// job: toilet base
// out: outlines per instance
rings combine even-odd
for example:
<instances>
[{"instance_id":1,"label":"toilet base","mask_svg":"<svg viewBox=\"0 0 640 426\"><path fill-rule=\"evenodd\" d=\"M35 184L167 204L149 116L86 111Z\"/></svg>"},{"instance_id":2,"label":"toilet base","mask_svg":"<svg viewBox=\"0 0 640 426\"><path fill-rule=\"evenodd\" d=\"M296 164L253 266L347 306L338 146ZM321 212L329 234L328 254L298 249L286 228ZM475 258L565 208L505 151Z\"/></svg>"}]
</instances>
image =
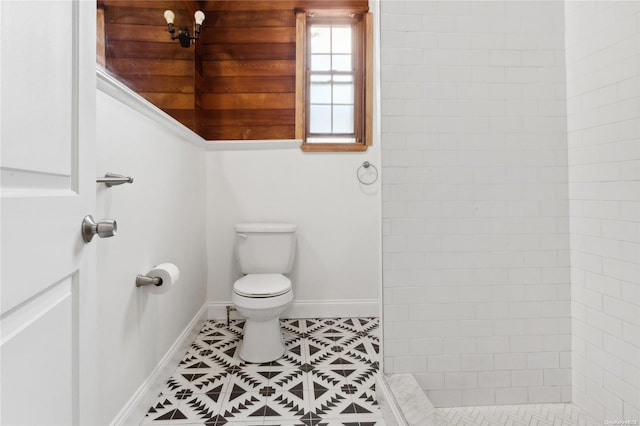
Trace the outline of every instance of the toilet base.
<instances>
[{"instance_id":1,"label":"toilet base","mask_svg":"<svg viewBox=\"0 0 640 426\"><path fill-rule=\"evenodd\" d=\"M284 354L286 349L284 345L278 317L265 321L260 321L247 319L245 323L243 337L239 351L239 357L244 361L251 363L264 363L274 361L280 358Z\"/></svg>"},{"instance_id":2,"label":"toilet base","mask_svg":"<svg viewBox=\"0 0 640 426\"><path fill-rule=\"evenodd\" d=\"M277 360L284 354L285 350L280 324L279 317L291 303L293 299L293 291L273 297L259 298L246 297L233 292L232 301L237 310L245 319L242 341L239 348L239 355L242 360L251 363L265 363Z\"/></svg>"}]
</instances>

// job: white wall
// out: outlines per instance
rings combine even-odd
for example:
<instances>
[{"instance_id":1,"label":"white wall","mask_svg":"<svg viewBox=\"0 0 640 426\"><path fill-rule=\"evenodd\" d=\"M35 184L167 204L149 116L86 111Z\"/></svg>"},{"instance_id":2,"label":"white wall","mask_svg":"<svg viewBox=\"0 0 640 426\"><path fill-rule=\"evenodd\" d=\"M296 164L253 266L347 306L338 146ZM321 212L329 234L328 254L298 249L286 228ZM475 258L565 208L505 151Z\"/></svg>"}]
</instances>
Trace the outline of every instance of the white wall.
<instances>
[{"instance_id":1,"label":"white wall","mask_svg":"<svg viewBox=\"0 0 640 426\"><path fill-rule=\"evenodd\" d=\"M386 373L413 373L435 406L449 406L568 401L571 397L569 255L565 111L563 2L408 1L382 2L381 56L382 80L384 350Z\"/></svg>"},{"instance_id":2,"label":"white wall","mask_svg":"<svg viewBox=\"0 0 640 426\"><path fill-rule=\"evenodd\" d=\"M99 300L99 366L100 414L95 424L109 424L150 375L159 362L204 304L206 299L205 192L205 166L204 149L183 140L165 127L99 90L97 96L97 177L112 172L134 176L134 183L108 188L102 184L97 185L97 205L96 218L112 218L118 221L118 233L114 238L92 241L97 245ZM136 274L147 273L155 264L172 261L180 268L181 280L168 294L151 295L148 288L135 288Z\"/></svg>"},{"instance_id":3,"label":"white wall","mask_svg":"<svg viewBox=\"0 0 640 426\"><path fill-rule=\"evenodd\" d=\"M284 315L293 317L378 315L380 303L380 180L369 187L359 183L355 175L358 168L366 159L379 167L379 141L365 153L303 153L298 146L281 149L207 151L208 256L208 300L211 307L209 317L221 317L224 313L222 306L230 303L233 282L241 276L236 267L233 256L234 232L233 225L240 222L265 221L290 222L298 225L298 247L294 270L291 274L294 292L294 306Z\"/></svg>"},{"instance_id":4,"label":"white wall","mask_svg":"<svg viewBox=\"0 0 640 426\"><path fill-rule=\"evenodd\" d=\"M567 87L569 165L569 188L571 219L573 399L578 405L599 420L640 420L640 2L591 1L566 3Z\"/></svg>"}]
</instances>

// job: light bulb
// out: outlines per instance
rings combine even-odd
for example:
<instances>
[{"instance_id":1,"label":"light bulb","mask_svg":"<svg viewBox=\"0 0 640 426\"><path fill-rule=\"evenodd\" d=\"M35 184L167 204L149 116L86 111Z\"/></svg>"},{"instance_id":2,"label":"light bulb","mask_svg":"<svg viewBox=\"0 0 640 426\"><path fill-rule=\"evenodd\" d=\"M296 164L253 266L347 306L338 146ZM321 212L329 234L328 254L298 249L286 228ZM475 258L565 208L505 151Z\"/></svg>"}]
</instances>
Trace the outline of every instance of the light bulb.
<instances>
[{"instance_id":1,"label":"light bulb","mask_svg":"<svg viewBox=\"0 0 640 426\"><path fill-rule=\"evenodd\" d=\"M164 17L167 22L167 24L173 24L174 22L175 14L170 10L165 10L164 15Z\"/></svg>"},{"instance_id":2,"label":"light bulb","mask_svg":"<svg viewBox=\"0 0 640 426\"><path fill-rule=\"evenodd\" d=\"M194 17L196 24L201 25L205 19L205 14L201 11L199 10L194 13Z\"/></svg>"}]
</instances>

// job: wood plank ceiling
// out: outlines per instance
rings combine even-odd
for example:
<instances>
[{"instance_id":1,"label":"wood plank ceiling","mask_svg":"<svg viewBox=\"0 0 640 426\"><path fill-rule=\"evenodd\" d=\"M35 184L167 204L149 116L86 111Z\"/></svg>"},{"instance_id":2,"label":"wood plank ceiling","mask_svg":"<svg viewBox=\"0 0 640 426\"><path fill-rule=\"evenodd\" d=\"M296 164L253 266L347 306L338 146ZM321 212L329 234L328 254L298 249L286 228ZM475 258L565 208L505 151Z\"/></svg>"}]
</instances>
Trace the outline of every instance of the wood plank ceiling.
<instances>
[{"instance_id":1,"label":"wood plank ceiling","mask_svg":"<svg viewBox=\"0 0 640 426\"><path fill-rule=\"evenodd\" d=\"M367 10L367 0L233 0L193 1L98 0L98 7L104 10L105 30L105 62L107 70L141 95L207 140L293 139L295 118L295 9L331 8ZM171 41L163 15L165 9L174 10L176 28L183 26L193 27L193 10L202 9L206 15L202 33L194 48L183 49L177 41Z\"/></svg>"}]
</instances>

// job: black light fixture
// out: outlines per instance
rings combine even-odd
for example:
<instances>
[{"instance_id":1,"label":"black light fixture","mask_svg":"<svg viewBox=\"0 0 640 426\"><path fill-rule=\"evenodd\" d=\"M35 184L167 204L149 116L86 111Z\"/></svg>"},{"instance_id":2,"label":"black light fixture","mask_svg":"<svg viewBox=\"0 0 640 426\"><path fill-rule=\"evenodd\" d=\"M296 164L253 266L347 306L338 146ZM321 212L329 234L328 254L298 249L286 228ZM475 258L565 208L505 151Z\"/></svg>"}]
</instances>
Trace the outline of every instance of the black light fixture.
<instances>
[{"instance_id":1,"label":"black light fixture","mask_svg":"<svg viewBox=\"0 0 640 426\"><path fill-rule=\"evenodd\" d=\"M187 48L191 46L191 40L197 40L201 30L202 24L205 19L205 14L199 10L194 13L195 24L194 29L194 33L193 37L189 32L188 27L179 27L178 34L176 37L174 23L175 14L170 10L165 10L164 17L167 22L168 27L168 31L171 35L171 39L174 40L178 39L182 47Z\"/></svg>"}]
</instances>

